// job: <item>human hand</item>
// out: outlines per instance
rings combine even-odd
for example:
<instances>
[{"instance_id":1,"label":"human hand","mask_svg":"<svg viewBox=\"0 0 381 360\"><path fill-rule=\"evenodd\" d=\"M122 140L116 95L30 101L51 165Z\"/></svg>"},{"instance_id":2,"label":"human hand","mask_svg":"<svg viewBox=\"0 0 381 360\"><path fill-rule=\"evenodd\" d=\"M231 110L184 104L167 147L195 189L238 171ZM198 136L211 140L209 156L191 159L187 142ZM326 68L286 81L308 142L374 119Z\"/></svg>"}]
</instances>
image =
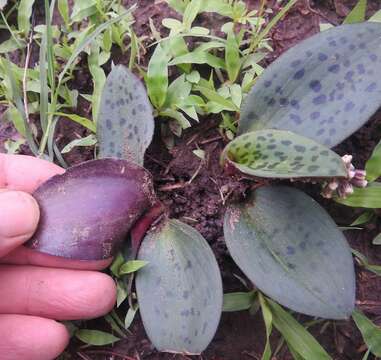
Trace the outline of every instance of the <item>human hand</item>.
<instances>
[{"instance_id":1,"label":"human hand","mask_svg":"<svg viewBox=\"0 0 381 360\"><path fill-rule=\"evenodd\" d=\"M112 309L116 298L116 290L114 282L109 276L92 270L100 270L108 266L112 260L92 261L75 261L38 253L21 245L33 235L39 220L39 209L37 203L30 194L42 183L52 176L64 172L62 168L48 162L29 156L0 154L0 356L2 360L48 360L56 358L67 346L69 337L66 327L54 320L63 320L86 319L101 316Z\"/></svg>"}]
</instances>

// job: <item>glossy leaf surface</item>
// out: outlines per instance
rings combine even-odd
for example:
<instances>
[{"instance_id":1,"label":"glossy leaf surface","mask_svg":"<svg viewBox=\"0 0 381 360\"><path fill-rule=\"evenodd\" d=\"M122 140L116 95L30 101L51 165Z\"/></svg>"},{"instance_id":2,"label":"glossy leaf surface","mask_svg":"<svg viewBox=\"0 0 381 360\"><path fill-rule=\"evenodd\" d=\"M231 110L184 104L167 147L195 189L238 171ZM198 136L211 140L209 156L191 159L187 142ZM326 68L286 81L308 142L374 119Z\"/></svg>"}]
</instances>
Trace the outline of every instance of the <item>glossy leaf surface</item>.
<instances>
[{"instance_id":1,"label":"glossy leaf surface","mask_svg":"<svg viewBox=\"0 0 381 360\"><path fill-rule=\"evenodd\" d=\"M231 255L239 267L259 289L281 304L301 313L325 318L340 319L347 318L353 310L355 295L355 284L354 267L350 249L342 233L324 209L311 198L299 190L282 186L258 188L246 203L230 206L226 212L224 226L225 240Z\"/></svg>"},{"instance_id":2,"label":"glossy leaf surface","mask_svg":"<svg viewBox=\"0 0 381 360\"><path fill-rule=\"evenodd\" d=\"M290 49L269 66L260 77L247 97L242 108L238 134L265 128L281 129L288 130L310 138L324 145L331 147L339 143L363 125L381 104L381 46L379 39L381 35L381 24L375 23L359 23L361 24L342 25L315 35Z\"/></svg>"},{"instance_id":3,"label":"glossy leaf surface","mask_svg":"<svg viewBox=\"0 0 381 360\"><path fill-rule=\"evenodd\" d=\"M222 156L222 161L228 161L242 172L251 175L260 177L283 178L310 177L346 177L346 171L345 166L339 155L322 145L302 136L287 131L279 130L260 130L247 133L240 136L235 139L227 145Z\"/></svg>"},{"instance_id":4,"label":"glossy leaf surface","mask_svg":"<svg viewBox=\"0 0 381 360\"><path fill-rule=\"evenodd\" d=\"M151 106L146 91L142 82L126 68L122 64L114 67L107 79L102 95L97 128L97 134L99 146L99 158L105 158L110 157L126 159L141 165L143 164L144 154L152 139L154 130L154 122Z\"/></svg>"},{"instance_id":5,"label":"glossy leaf surface","mask_svg":"<svg viewBox=\"0 0 381 360\"><path fill-rule=\"evenodd\" d=\"M217 263L213 253L204 238L193 228L176 220L167 220L163 225L147 234L142 243L138 256L139 260L147 261L149 263L137 273L136 284L140 310L144 326L148 336L156 348L161 351L190 354L198 354L206 348L214 336L221 315L223 294L221 278Z\"/></svg>"}]
</instances>

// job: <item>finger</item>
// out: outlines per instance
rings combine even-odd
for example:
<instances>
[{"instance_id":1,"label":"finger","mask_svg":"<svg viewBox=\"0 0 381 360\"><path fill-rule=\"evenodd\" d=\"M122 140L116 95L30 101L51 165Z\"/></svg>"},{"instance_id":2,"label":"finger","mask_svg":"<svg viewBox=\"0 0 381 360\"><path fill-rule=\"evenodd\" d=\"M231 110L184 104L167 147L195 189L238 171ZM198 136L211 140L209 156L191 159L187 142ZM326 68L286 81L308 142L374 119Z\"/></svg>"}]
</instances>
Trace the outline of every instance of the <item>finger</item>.
<instances>
[{"instance_id":1,"label":"finger","mask_svg":"<svg viewBox=\"0 0 381 360\"><path fill-rule=\"evenodd\" d=\"M31 266L18 266L0 265L0 313L8 313L30 315L35 315L52 319L61 320L87 319L102 316L113 308L116 298L116 286L111 277L101 273L89 271L80 271L76 270L43 268Z\"/></svg>"},{"instance_id":2,"label":"finger","mask_svg":"<svg viewBox=\"0 0 381 360\"><path fill-rule=\"evenodd\" d=\"M6 254L23 243L31 237L37 226L39 219L39 208L37 203L31 195L20 191L1 191L0 196L0 257Z\"/></svg>"},{"instance_id":3,"label":"finger","mask_svg":"<svg viewBox=\"0 0 381 360\"><path fill-rule=\"evenodd\" d=\"M59 354L63 352L69 341L69 335L67 330L64 325L58 323L52 320L32 316L14 315L0 315L0 352L2 360L54 360Z\"/></svg>"},{"instance_id":4,"label":"finger","mask_svg":"<svg viewBox=\"0 0 381 360\"><path fill-rule=\"evenodd\" d=\"M35 251L31 249L21 246L9 253L4 257L0 259L2 264L27 265L34 265L47 267L62 268L72 269L89 270L101 270L107 268L111 263L113 259L111 258L102 260L90 261L72 260L50 255Z\"/></svg>"},{"instance_id":5,"label":"finger","mask_svg":"<svg viewBox=\"0 0 381 360\"><path fill-rule=\"evenodd\" d=\"M19 190L31 193L41 184L54 175L63 173L64 169L54 164L47 161L30 156L20 155L14 155L0 154L0 188L5 188L15 190Z\"/></svg>"}]
</instances>

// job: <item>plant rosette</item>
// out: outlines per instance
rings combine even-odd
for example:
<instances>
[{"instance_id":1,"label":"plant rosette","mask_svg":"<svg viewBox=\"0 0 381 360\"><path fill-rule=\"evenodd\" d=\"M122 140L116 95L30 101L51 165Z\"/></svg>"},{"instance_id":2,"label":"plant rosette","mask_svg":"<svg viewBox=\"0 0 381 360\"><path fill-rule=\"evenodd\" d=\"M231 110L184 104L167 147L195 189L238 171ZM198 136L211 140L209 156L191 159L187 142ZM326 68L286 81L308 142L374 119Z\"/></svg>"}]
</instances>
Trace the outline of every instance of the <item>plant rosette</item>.
<instances>
[{"instance_id":1,"label":"plant rosette","mask_svg":"<svg viewBox=\"0 0 381 360\"><path fill-rule=\"evenodd\" d=\"M145 151L152 140L154 125L151 106L143 84L123 66L115 66L109 75L103 90L97 127L99 159L70 168L65 174L52 178L34 193L43 211L40 225L29 245L37 250L55 255L84 260L105 258L115 253L130 232L138 259L148 263L137 272L136 287L140 312L148 336L157 350L185 354L199 354L207 347L216 332L221 314L223 297L221 276L213 253L206 241L197 231L182 222L165 217L155 222L161 211L154 194L151 176L142 167ZM221 163L255 178L294 179L323 183L323 194L329 197L335 193L345 197L350 191L350 186L366 186L364 173L351 167L351 158L342 158L330 149L361 127L381 105L381 89L379 81L381 54L381 23L363 23L339 26L316 35L302 42L285 53L265 70L243 102L238 129L238 136L227 145L221 156ZM355 298L355 276L353 259L345 237L325 210L313 199L301 191L288 186L271 184L257 187L243 202L228 204L224 224L225 240L232 258L257 288L279 303L297 312L328 319L346 319L353 313ZM155 225L145 232L153 220Z\"/></svg>"}]
</instances>

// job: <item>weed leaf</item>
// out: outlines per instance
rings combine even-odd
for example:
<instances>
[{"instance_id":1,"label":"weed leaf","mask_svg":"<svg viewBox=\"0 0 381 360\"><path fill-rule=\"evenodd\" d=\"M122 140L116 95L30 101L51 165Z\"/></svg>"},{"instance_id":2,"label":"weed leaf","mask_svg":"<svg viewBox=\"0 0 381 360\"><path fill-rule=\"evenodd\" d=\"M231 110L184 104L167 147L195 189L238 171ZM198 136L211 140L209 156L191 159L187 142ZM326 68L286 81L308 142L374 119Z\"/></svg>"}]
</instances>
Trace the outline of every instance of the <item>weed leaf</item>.
<instances>
[{"instance_id":1,"label":"weed leaf","mask_svg":"<svg viewBox=\"0 0 381 360\"><path fill-rule=\"evenodd\" d=\"M347 16L343 22L344 24L348 24L357 23L365 21L366 12L367 4L367 0L359 0L357 4Z\"/></svg>"},{"instance_id":2,"label":"weed leaf","mask_svg":"<svg viewBox=\"0 0 381 360\"><path fill-rule=\"evenodd\" d=\"M374 149L370 159L367 161L366 166L366 176L368 181L373 181L380 177L381 175L381 140Z\"/></svg>"},{"instance_id":3,"label":"weed leaf","mask_svg":"<svg viewBox=\"0 0 381 360\"><path fill-rule=\"evenodd\" d=\"M147 78L147 86L148 94L150 98L153 105L157 108L161 108L166 100L168 87L168 67L169 57L167 53L158 43L148 65Z\"/></svg>"},{"instance_id":4,"label":"weed leaf","mask_svg":"<svg viewBox=\"0 0 381 360\"><path fill-rule=\"evenodd\" d=\"M33 5L35 1L33 0L20 0L18 8L17 16L18 26L18 30L24 33L24 34L28 34L30 29L30 18L32 14L32 11Z\"/></svg>"},{"instance_id":5,"label":"weed leaf","mask_svg":"<svg viewBox=\"0 0 381 360\"><path fill-rule=\"evenodd\" d=\"M240 292L228 293L224 294L223 301L223 312L233 312L238 311L249 310L253 304L255 299L255 291L250 291L252 292Z\"/></svg>"},{"instance_id":6,"label":"weed leaf","mask_svg":"<svg viewBox=\"0 0 381 360\"><path fill-rule=\"evenodd\" d=\"M89 345L98 346L102 346L112 344L120 340L119 338L109 333L97 330L79 329L81 330L76 331L75 336L80 340L85 343Z\"/></svg>"},{"instance_id":7,"label":"weed leaf","mask_svg":"<svg viewBox=\"0 0 381 360\"><path fill-rule=\"evenodd\" d=\"M357 310L353 312L352 317L361 333L369 349L375 356L380 357L381 355L381 328L372 323L372 321L359 311Z\"/></svg>"},{"instance_id":8,"label":"weed leaf","mask_svg":"<svg viewBox=\"0 0 381 360\"><path fill-rule=\"evenodd\" d=\"M344 199L345 198L335 198L335 201L341 204L348 206L354 207L373 208L381 208L381 183L375 183L377 182L369 184L367 188L354 188L354 192L350 195Z\"/></svg>"}]
</instances>

